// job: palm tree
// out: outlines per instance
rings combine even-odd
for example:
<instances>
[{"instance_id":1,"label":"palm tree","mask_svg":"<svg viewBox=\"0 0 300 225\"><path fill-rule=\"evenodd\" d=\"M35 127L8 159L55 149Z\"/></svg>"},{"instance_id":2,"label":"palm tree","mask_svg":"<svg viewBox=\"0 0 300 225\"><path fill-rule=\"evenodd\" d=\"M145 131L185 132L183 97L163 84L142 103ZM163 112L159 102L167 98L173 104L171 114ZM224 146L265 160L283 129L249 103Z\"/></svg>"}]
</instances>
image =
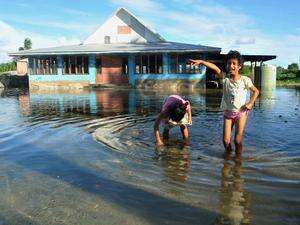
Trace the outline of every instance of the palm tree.
<instances>
[{"instance_id":1,"label":"palm tree","mask_svg":"<svg viewBox=\"0 0 300 225\"><path fill-rule=\"evenodd\" d=\"M32 47L32 43L30 38L26 38L24 41L24 49L27 50L31 49Z\"/></svg>"},{"instance_id":2,"label":"palm tree","mask_svg":"<svg viewBox=\"0 0 300 225\"><path fill-rule=\"evenodd\" d=\"M28 50L32 48L32 42L30 38L26 38L24 41L24 46L23 47L19 47L19 51Z\"/></svg>"}]
</instances>

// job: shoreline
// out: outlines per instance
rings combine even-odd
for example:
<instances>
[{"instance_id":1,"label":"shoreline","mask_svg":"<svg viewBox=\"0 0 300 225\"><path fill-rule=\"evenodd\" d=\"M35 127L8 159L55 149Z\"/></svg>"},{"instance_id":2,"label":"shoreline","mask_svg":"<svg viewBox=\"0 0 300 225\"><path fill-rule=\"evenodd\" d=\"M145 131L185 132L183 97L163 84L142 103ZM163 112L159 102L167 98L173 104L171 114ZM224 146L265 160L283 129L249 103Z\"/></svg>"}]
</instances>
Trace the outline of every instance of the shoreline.
<instances>
[{"instance_id":1,"label":"shoreline","mask_svg":"<svg viewBox=\"0 0 300 225\"><path fill-rule=\"evenodd\" d=\"M298 82L298 80L296 81L277 81L276 86L277 87L300 87L300 79Z\"/></svg>"}]
</instances>

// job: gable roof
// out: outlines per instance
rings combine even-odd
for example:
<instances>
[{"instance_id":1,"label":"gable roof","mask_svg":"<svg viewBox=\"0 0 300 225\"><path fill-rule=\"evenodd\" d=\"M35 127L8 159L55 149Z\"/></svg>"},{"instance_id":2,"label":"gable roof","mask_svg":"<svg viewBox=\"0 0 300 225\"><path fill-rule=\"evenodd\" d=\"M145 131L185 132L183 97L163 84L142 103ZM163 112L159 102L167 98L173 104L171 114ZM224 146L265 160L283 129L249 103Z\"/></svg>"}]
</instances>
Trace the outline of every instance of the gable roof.
<instances>
[{"instance_id":1,"label":"gable roof","mask_svg":"<svg viewBox=\"0 0 300 225\"><path fill-rule=\"evenodd\" d=\"M120 8L114 12L112 16L81 44L75 45L55 47L20 51L7 53L10 56L23 56L62 55L91 54L112 54L133 53L137 54L142 53L182 52L213 52L220 53L221 48L207 46L173 42L167 42L158 34L143 24L134 16L125 9L124 8ZM103 41L106 29L112 27L109 20L114 20L115 26L119 24L124 25L124 24L134 30L133 37L136 37L140 40L127 42L116 42L109 44L105 44ZM116 26L111 31L116 32Z\"/></svg>"},{"instance_id":2,"label":"gable roof","mask_svg":"<svg viewBox=\"0 0 300 225\"><path fill-rule=\"evenodd\" d=\"M96 31L83 41L83 44L100 44L104 42L104 36L119 36L115 33L117 30L117 25L125 25L129 27L133 31L135 35L132 35L132 40L128 41L128 43L137 42L163 42L165 41L160 35L149 28L140 21L134 15L124 8L119 8L99 27L96 30ZM120 41L116 41L116 43L121 43ZM123 35L118 35L121 36Z\"/></svg>"}]
</instances>

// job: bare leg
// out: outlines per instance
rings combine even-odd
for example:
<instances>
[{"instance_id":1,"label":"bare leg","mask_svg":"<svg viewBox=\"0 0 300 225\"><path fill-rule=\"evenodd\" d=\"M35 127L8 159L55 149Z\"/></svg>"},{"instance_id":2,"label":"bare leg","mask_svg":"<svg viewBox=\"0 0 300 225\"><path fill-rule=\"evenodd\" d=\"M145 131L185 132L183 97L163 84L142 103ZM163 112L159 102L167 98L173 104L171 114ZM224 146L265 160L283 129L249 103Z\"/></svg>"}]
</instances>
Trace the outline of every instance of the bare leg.
<instances>
[{"instance_id":1,"label":"bare leg","mask_svg":"<svg viewBox=\"0 0 300 225\"><path fill-rule=\"evenodd\" d=\"M184 143L184 144L188 144L189 142L189 134L188 129L186 125L180 125L180 129L183 137Z\"/></svg>"},{"instance_id":2,"label":"bare leg","mask_svg":"<svg viewBox=\"0 0 300 225\"><path fill-rule=\"evenodd\" d=\"M248 114L246 113L247 112L243 113L239 119L237 119L236 124L235 141L235 151L237 156L242 154L243 149L242 146L242 142L244 130L246 123Z\"/></svg>"},{"instance_id":3,"label":"bare leg","mask_svg":"<svg viewBox=\"0 0 300 225\"><path fill-rule=\"evenodd\" d=\"M223 127L223 143L225 150L225 151L229 151L230 152L232 150L231 145L231 136L232 128L234 124L232 120L224 118Z\"/></svg>"}]
</instances>

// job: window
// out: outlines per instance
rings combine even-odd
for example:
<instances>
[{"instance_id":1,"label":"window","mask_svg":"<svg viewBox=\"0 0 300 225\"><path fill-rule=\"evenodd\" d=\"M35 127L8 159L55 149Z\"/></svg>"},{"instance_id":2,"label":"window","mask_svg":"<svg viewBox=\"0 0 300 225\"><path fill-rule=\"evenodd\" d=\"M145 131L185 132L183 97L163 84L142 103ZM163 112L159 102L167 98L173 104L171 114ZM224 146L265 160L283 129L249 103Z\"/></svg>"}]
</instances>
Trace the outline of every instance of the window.
<instances>
[{"instance_id":1,"label":"window","mask_svg":"<svg viewBox=\"0 0 300 225\"><path fill-rule=\"evenodd\" d=\"M203 66L192 66L190 62L189 64L189 59L197 59L202 58L204 57L198 54L171 54L169 57L169 73L180 74L197 74L202 73Z\"/></svg>"},{"instance_id":2,"label":"window","mask_svg":"<svg viewBox=\"0 0 300 225\"><path fill-rule=\"evenodd\" d=\"M131 28L128 26L118 26L118 34L130 34L131 32Z\"/></svg>"},{"instance_id":3,"label":"window","mask_svg":"<svg viewBox=\"0 0 300 225\"><path fill-rule=\"evenodd\" d=\"M146 73L155 74L160 74L163 72L162 67L162 55L153 54L151 55L140 55L135 57L135 73L138 74L148 74Z\"/></svg>"},{"instance_id":4,"label":"window","mask_svg":"<svg viewBox=\"0 0 300 225\"><path fill-rule=\"evenodd\" d=\"M29 61L29 71L30 75L56 75L57 73L57 61L56 57L39 57L37 58L31 58Z\"/></svg>"},{"instance_id":5,"label":"window","mask_svg":"<svg viewBox=\"0 0 300 225\"><path fill-rule=\"evenodd\" d=\"M89 73L88 68L88 56L64 56L63 59L63 74L87 74Z\"/></svg>"},{"instance_id":6,"label":"window","mask_svg":"<svg viewBox=\"0 0 300 225\"><path fill-rule=\"evenodd\" d=\"M96 70L97 74L101 74L102 70L102 67L101 56L99 56L95 58L95 62Z\"/></svg>"},{"instance_id":7,"label":"window","mask_svg":"<svg viewBox=\"0 0 300 225\"><path fill-rule=\"evenodd\" d=\"M110 44L110 36L105 36L104 39L104 43L106 44Z\"/></svg>"},{"instance_id":8,"label":"window","mask_svg":"<svg viewBox=\"0 0 300 225\"><path fill-rule=\"evenodd\" d=\"M128 58L127 57L123 57L122 60L122 70L123 74L127 75L128 73Z\"/></svg>"}]
</instances>

